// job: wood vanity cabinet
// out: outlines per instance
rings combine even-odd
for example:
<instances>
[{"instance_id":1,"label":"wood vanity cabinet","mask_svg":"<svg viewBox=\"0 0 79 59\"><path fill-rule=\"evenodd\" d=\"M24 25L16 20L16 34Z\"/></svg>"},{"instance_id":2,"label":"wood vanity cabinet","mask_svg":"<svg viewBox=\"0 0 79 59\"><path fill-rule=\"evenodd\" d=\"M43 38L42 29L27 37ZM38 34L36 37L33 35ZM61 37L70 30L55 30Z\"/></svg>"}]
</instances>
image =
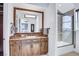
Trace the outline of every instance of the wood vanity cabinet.
<instances>
[{"instance_id":1,"label":"wood vanity cabinet","mask_svg":"<svg viewBox=\"0 0 79 59\"><path fill-rule=\"evenodd\" d=\"M48 52L48 39L46 38L41 38L39 39L33 39L19 40L10 40L10 55L13 56L33 56L45 54Z\"/></svg>"}]
</instances>

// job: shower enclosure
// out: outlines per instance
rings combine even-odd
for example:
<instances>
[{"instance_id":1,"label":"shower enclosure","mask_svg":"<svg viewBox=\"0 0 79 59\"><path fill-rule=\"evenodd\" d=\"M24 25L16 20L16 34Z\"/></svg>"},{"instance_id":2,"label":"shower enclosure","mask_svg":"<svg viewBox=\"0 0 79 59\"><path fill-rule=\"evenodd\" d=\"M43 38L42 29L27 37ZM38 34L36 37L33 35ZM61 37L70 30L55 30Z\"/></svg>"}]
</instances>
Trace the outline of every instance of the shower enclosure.
<instances>
[{"instance_id":1,"label":"shower enclosure","mask_svg":"<svg viewBox=\"0 0 79 59\"><path fill-rule=\"evenodd\" d=\"M71 3L57 3L56 5L56 9L57 15L56 13L57 17L56 15L57 19L56 17L57 23L57 34L56 47L56 55L62 55L69 52L73 51L73 50L75 47L75 30L74 32L75 28L75 16L74 18L75 13L75 9L73 4Z\"/></svg>"},{"instance_id":2,"label":"shower enclosure","mask_svg":"<svg viewBox=\"0 0 79 59\"><path fill-rule=\"evenodd\" d=\"M58 16L58 37L57 46L58 48L71 45L74 43L74 16L73 15L75 14L69 13L73 10L67 12L65 13L61 13L59 10L57 14Z\"/></svg>"}]
</instances>

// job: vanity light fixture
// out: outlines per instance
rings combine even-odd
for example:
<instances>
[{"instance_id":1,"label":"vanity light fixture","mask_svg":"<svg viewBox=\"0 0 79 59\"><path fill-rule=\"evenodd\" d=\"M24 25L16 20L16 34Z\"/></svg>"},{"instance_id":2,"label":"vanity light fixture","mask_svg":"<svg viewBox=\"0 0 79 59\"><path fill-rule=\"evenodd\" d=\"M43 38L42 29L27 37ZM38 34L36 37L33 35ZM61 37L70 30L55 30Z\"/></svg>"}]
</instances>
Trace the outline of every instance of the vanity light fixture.
<instances>
[{"instance_id":1,"label":"vanity light fixture","mask_svg":"<svg viewBox=\"0 0 79 59\"><path fill-rule=\"evenodd\" d=\"M26 18L36 18L36 16L34 15L30 15L28 14L23 16Z\"/></svg>"}]
</instances>

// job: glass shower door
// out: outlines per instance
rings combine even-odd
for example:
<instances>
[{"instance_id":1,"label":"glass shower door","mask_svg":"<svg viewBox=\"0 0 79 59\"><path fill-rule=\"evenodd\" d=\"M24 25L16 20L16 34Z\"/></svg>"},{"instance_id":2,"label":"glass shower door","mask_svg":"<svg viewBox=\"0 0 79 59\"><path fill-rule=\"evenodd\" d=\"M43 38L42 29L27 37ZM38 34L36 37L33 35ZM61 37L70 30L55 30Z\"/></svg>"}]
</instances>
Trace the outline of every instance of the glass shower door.
<instances>
[{"instance_id":1,"label":"glass shower door","mask_svg":"<svg viewBox=\"0 0 79 59\"><path fill-rule=\"evenodd\" d=\"M66 44L69 45L67 44L72 44L72 16L63 16L62 19L62 40L66 46Z\"/></svg>"}]
</instances>

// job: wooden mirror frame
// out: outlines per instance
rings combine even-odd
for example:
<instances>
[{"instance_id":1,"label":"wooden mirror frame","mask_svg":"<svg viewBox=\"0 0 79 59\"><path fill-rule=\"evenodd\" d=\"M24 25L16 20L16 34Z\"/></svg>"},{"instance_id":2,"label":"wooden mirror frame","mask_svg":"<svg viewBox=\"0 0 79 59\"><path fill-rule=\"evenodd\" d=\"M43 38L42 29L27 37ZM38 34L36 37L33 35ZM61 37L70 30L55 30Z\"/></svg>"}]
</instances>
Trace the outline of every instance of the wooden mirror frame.
<instances>
[{"instance_id":1,"label":"wooden mirror frame","mask_svg":"<svg viewBox=\"0 0 79 59\"><path fill-rule=\"evenodd\" d=\"M15 24L16 20L15 22L16 18L16 10L27 11L35 12L43 14L42 15L42 31L40 32L33 32L32 34L36 34L40 33L43 34L44 30L44 12L40 11L33 10L21 8L14 7L13 15L14 23L13 23L15 28L16 25ZM29 34L31 33L17 33L17 32L14 34Z\"/></svg>"}]
</instances>

